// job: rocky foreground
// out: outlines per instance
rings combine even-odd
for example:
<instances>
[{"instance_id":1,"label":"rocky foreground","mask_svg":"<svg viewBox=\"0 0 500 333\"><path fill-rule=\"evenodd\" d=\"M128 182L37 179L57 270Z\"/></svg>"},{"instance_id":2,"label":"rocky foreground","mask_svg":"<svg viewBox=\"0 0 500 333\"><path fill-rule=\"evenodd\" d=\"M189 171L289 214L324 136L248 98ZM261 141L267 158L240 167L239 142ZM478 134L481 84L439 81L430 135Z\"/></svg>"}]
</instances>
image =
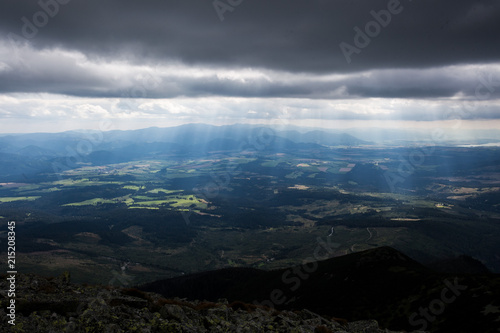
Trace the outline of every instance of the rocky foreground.
<instances>
[{"instance_id":1,"label":"rocky foreground","mask_svg":"<svg viewBox=\"0 0 500 333\"><path fill-rule=\"evenodd\" d=\"M1 305L0 314L2 321L1 332L8 332L175 332L315 332L326 333L330 332L375 333L392 331L380 329L376 321L372 320L348 322L342 319L320 316L308 310L294 311L276 311L272 309L239 302L229 303L223 300L217 303L200 301L190 302L180 299L166 299L155 293L143 292L135 289L98 286L79 285L70 283L68 274L53 278L21 274L16 276L15 325L11 325L13 316L8 316L7 307L10 303L7 276L3 276L0 282Z\"/></svg>"}]
</instances>

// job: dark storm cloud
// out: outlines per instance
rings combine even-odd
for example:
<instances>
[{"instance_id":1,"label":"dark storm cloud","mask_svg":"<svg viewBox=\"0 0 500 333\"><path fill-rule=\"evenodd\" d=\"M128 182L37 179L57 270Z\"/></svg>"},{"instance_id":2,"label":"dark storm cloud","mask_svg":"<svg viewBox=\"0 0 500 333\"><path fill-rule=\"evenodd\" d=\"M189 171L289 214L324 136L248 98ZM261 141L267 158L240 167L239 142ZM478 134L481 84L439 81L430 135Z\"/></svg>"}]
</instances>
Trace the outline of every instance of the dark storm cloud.
<instances>
[{"instance_id":1,"label":"dark storm cloud","mask_svg":"<svg viewBox=\"0 0 500 333\"><path fill-rule=\"evenodd\" d=\"M8 49L5 44L0 44L0 91L7 93L36 93L40 92L85 97L126 98L165 98L214 96L241 97L330 99L383 98L452 98L458 96L483 100L500 99L500 65L475 65L414 69L383 69L333 75L294 73L242 68L233 70L214 67L191 67L178 63L168 63L154 67L148 66L132 65L126 62L102 61L90 61L84 54L57 49L40 51L27 47L18 49L17 54ZM17 57L9 57L14 53Z\"/></svg>"},{"instance_id":2,"label":"dark storm cloud","mask_svg":"<svg viewBox=\"0 0 500 333\"><path fill-rule=\"evenodd\" d=\"M37 48L58 47L77 50L95 57L108 57L132 59L137 62L151 62L174 59L190 64L244 67L260 67L293 72L347 72L377 68L424 67L463 63L493 62L499 59L500 3L495 0L474 1L466 0L422 0L418 1L402 0L340 0L336 1L316 0L255 0L233 1L232 11L226 11L221 22L212 1L196 1L76 0L61 0L61 4L51 0L41 0L42 3L58 4L58 12L35 32L25 27L24 34ZM43 17L35 15L42 9L37 1L2 1L0 12L0 28L4 37L10 32L23 37L23 16L33 23L35 19L42 25ZM372 30L369 44L355 44L355 26L364 31L367 23L375 20L372 11L387 10L389 5L397 9L385 27L380 25L380 31ZM343 42L356 47L359 52L353 53L349 65L339 45Z\"/></svg>"},{"instance_id":3,"label":"dark storm cloud","mask_svg":"<svg viewBox=\"0 0 500 333\"><path fill-rule=\"evenodd\" d=\"M472 111L458 115L463 119L500 119L500 111L496 105L500 99L500 2L496 0L473 1L457 0L291 0L148 0L50 0L28 1L6 0L0 3L0 93L7 95L0 103L0 113L10 116L17 114L36 117L61 117L75 114L79 117L126 117L128 112L141 116L206 114L208 118L221 112L231 118L246 117L258 119L289 117L293 119L398 120L419 120L426 121L446 119L448 110L461 110L463 101L476 104ZM29 97L36 93L67 95L40 103L40 99ZM28 96L11 96L25 92Z\"/></svg>"}]
</instances>

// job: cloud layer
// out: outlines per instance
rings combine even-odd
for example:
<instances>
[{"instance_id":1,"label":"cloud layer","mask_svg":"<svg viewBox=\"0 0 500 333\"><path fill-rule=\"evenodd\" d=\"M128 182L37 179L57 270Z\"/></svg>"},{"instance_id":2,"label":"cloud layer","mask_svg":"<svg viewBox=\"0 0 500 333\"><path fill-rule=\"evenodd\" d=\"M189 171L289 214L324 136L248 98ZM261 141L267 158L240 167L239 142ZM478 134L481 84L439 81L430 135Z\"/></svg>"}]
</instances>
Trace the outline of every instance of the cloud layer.
<instances>
[{"instance_id":1,"label":"cloud layer","mask_svg":"<svg viewBox=\"0 0 500 333\"><path fill-rule=\"evenodd\" d=\"M37 2L5 1L0 6L0 118L73 117L85 119L91 117L171 117L177 120L195 116L264 119L274 116L303 119L399 120L428 121L442 119L459 108L462 119L500 119L500 2L492 0L476 1L387 0L337 1L315 0L198 1L68 0L41 0Z\"/></svg>"},{"instance_id":2,"label":"cloud layer","mask_svg":"<svg viewBox=\"0 0 500 333\"><path fill-rule=\"evenodd\" d=\"M500 51L499 34L494 32L500 31L500 2L493 0L476 1L460 0L431 1L391 0L330 1L320 0L230 1L240 4L225 12L221 23L214 7L215 1L178 1L152 0L140 2L133 0L109 0L104 2L95 0L60 0L64 5L52 0L36 1L4 1L0 13L0 29L5 33L11 32L28 39L38 48L61 46L97 57L124 58L140 63L169 59L180 60L188 64L263 68L293 72L347 72L377 68L422 68L464 63L481 63L496 62ZM383 18L381 11L388 11L388 7L396 7L400 13L390 15L388 22L353 61L348 66L339 46L343 42L354 44L355 26L364 31L369 22L376 21L372 12ZM45 23L37 13L44 10L40 3L52 5L54 17L49 17L46 24L37 28L36 23ZM23 30L23 17L32 23L38 31Z\"/></svg>"}]
</instances>

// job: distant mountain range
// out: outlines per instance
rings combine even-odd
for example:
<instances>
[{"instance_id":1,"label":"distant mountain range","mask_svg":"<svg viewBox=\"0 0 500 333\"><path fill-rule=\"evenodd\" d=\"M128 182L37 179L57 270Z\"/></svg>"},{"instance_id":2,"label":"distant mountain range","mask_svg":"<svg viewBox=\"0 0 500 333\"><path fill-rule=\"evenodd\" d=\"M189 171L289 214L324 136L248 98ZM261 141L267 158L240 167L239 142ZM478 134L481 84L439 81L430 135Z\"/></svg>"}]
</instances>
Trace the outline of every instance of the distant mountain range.
<instances>
[{"instance_id":1,"label":"distant mountain range","mask_svg":"<svg viewBox=\"0 0 500 333\"><path fill-rule=\"evenodd\" d=\"M257 148L261 146L271 149L278 147L284 147L288 149L315 147L314 145L341 146L354 146L370 144L370 142L358 139L348 134L314 130L304 133L296 131L279 131L266 127L243 125L216 126L200 124L189 124L167 128L159 128L155 127L137 130L100 132L90 131L73 131L57 133L16 134L0 136L0 153L7 153L28 156L57 156L66 155L71 147L76 150L81 149L83 154L89 149L89 145L93 146L93 151L100 150L112 150L137 145L156 144L156 149L186 149L196 151L207 151L215 149L227 150ZM171 146L159 146L158 143L167 143Z\"/></svg>"},{"instance_id":2,"label":"distant mountain range","mask_svg":"<svg viewBox=\"0 0 500 333\"><path fill-rule=\"evenodd\" d=\"M498 305L500 293L500 276L488 273L486 269L472 259L462 260L461 269L470 273L464 274L456 271L439 273L424 266L390 247L383 247L290 268L269 271L247 268L230 268L178 277L155 282L139 287L142 290L160 293L164 296L215 301L222 298L230 301L240 301L262 305L282 310L297 310L305 308L325 316L339 316L351 321L367 318L374 318L384 327L395 330L428 330L432 332L495 332L500 327Z\"/></svg>"},{"instance_id":3,"label":"distant mountain range","mask_svg":"<svg viewBox=\"0 0 500 333\"><path fill-rule=\"evenodd\" d=\"M94 164L117 163L140 159L169 155L186 156L202 156L210 153L247 151L266 152L282 152L311 151L334 147L353 147L383 145L388 147L404 145L425 144L495 144L500 141L500 131L489 130L481 133L491 139L477 139L479 134L473 131L447 131L449 140L439 143L433 142L429 131L417 131L377 129L369 129L323 130L292 127L285 129L275 129L263 126L238 124L234 125L218 126L203 124L187 124L179 126L164 128L155 127L137 130L89 131L72 131L57 133L41 133L0 135L0 180L11 179L18 180L41 173L53 173L61 170L61 165L66 169L76 167L75 163L82 162Z\"/></svg>"},{"instance_id":4,"label":"distant mountain range","mask_svg":"<svg viewBox=\"0 0 500 333\"><path fill-rule=\"evenodd\" d=\"M283 152L320 149L326 146L356 146L369 144L369 142L358 139L348 134L323 131L312 131L304 133L296 131L279 131L266 127L247 125L216 126L201 124L189 124L168 128L152 128L124 131L115 130L106 132L84 131L73 131L58 133L15 134L0 136L0 175L7 179L30 176L40 173L52 173L62 169L75 167L79 161L96 165L108 163L117 163L146 158L169 155L199 156L214 152L244 151Z\"/></svg>"},{"instance_id":5,"label":"distant mountain range","mask_svg":"<svg viewBox=\"0 0 500 333\"><path fill-rule=\"evenodd\" d=\"M315 130L304 133L297 131L283 131L275 130L269 127L236 124L238 125L217 126L201 124L190 124L167 128L151 128L129 131L112 131L106 133L106 142L124 142L128 141L149 143L154 142L167 142L189 147L200 146L207 146L220 149L238 149L245 142L249 145L261 145L272 144L273 141L278 141L278 145L283 145L290 148L299 148L301 144L313 144L333 146L345 145L354 146L371 143L370 142L357 139L349 134Z\"/></svg>"}]
</instances>

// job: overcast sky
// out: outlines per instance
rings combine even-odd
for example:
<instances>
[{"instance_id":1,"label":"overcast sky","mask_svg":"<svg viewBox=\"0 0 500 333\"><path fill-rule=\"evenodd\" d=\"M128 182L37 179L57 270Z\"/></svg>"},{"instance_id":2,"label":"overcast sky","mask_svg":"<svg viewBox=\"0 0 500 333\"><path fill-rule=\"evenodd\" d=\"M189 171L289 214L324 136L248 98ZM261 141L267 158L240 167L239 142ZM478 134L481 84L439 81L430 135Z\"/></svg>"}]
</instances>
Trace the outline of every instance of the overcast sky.
<instances>
[{"instance_id":1,"label":"overcast sky","mask_svg":"<svg viewBox=\"0 0 500 333\"><path fill-rule=\"evenodd\" d=\"M165 0L45 0L35 1L3 0L0 5L0 132L24 132L57 131L80 128L99 129L106 120L106 128L123 129L157 126L169 126L192 122L217 124L242 123L288 124L339 128L348 127L412 127L427 128L447 126L469 128L500 128L500 1L442 0Z\"/></svg>"}]
</instances>

